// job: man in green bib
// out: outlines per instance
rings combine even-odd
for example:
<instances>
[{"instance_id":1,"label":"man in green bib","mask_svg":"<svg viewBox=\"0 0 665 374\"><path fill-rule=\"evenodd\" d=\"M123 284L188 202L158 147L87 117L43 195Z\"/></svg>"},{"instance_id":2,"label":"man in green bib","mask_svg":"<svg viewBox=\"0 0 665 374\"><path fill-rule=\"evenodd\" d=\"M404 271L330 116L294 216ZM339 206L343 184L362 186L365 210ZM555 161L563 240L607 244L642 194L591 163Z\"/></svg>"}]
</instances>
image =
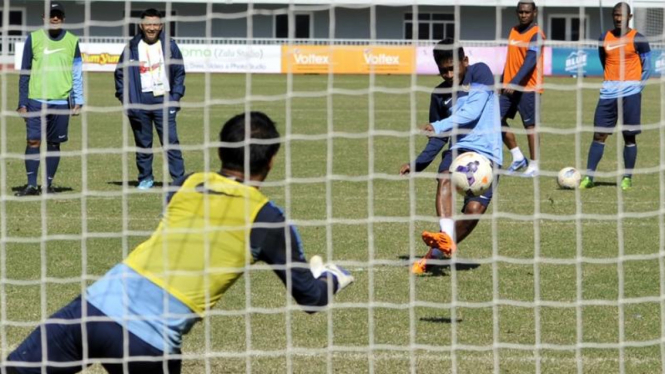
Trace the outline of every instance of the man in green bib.
<instances>
[{"instance_id":1,"label":"man in green bib","mask_svg":"<svg viewBox=\"0 0 665 374\"><path fill-rule=\"evenodd\" d=\"M24 47L19 84L19 102L17 112L26 119L27 141L25 164L27 179L27 185L15 194L19 196L39 195L40 191L37 184L42 138L47 141L46 171L47 181L43 181L42 192L55 193L52 183L56 173L60 159L60 144L67 141L69 115L78 115L83 104L82 60L77 37L62 28L65 18L64 7L59 2L49 2L48 28L35 31L28 36Z\"/></svg>"}]
</instances>

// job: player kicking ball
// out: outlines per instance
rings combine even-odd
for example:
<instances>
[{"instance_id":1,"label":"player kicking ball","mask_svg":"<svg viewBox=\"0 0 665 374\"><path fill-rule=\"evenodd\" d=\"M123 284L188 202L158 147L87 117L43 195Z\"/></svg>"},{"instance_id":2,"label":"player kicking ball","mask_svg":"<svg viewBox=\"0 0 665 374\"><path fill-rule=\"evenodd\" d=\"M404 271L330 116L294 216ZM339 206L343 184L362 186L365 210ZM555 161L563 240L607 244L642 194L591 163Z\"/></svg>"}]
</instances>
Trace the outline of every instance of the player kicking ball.
<instances>
[{"instance_id":1,"label":"player kicking ball","mask_svg":"<svg viewBox=\"0 0 665 374\"><path fill-rule=\"evenodd\" d=\"M494 77L489 67L484 62L471 65L460 46L456 51L457 60L453 54L453 49L446 50L438 68L444 79L453 80L453 88L458 88L457 99L449 117L426 125L423 130L431 137L451 137L451 146L444 154L439 170L441 174L439 191L442 215L440 222L440 232L423 232L422 239L430 248L426 255L413 264L412 273L419 275L426 273L435 260L450 257L456 252L458 243L465 239L475 228L481 215L486 211L498 182L498 175L492 187L483 195L476 197L465 197L462 211L466 217L455 221L453 217L452 206L454 196L449 169L454 159L460 154L471 151L486 156L492 163L494 168L500 168L502 161L502 144L501 121L498 98L494 91Z\"/></svg>"},{"instance_id":2,"label":"player kicking ball","mask_svg":"<svg viewBox=\"0 0 665 374\"><path fill-rule=\"evenodd\" d=\"M220 134L221 146L218 151L222 166L220 171L194 173L177 181L178 189L171 195L162 221L151 237L132 251L122 263L116 265L75 300L58 311L35 330L10 354L0 372L5 373L77 373L92 363L100 363L110 373L181 373L181 341L196 322L208 313L254 261L263 261L270 265L299 305L305 306L307 312L313 313L330 301L329 290L336 294L355 280L342 268L331 263L325 264L317 255L307 264L297 229L288 224L282 212L258 189L273 166L281 142L273 121L263 113L253 112L233 117L224 126ZM251 141L244 143L246 133L251 134Z\"/></svg>"}]
</instances>

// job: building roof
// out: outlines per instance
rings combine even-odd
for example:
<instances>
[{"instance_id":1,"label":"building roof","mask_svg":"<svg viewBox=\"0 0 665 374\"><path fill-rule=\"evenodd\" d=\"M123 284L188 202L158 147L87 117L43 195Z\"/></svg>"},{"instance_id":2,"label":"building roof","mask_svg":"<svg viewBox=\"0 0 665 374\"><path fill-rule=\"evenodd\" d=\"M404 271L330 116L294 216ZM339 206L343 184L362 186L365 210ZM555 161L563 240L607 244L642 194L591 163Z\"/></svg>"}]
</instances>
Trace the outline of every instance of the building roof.
<instances>
[{"instance_id":1,"label":"building roof","mask_svg":"<svg viewBox=\"0 0 665 374\"><path fill-rule=\"evenodd\" d=\"M210 2L224 4L243 4L250 3L259 4L310 5L323 6L327 5L348 6L368 6L372 5L395 6L410 6L414 5L429 6L452 6L456 5L467 6L500 7L515 6L517 0L486 0L482 1L474 0L330 0L326 1L316 0L209 0L205 1L201 0L141 0L142 2L177 3L205 3ZM620 0L534 0L539 7L576 7L597 8L600 4L604 7L612 7ZM626 0L632 7L652 8L665 8L665 3L663 0ZM105 0L107 1L124 3L127 0Z\"/></svg>"}]
</instances>

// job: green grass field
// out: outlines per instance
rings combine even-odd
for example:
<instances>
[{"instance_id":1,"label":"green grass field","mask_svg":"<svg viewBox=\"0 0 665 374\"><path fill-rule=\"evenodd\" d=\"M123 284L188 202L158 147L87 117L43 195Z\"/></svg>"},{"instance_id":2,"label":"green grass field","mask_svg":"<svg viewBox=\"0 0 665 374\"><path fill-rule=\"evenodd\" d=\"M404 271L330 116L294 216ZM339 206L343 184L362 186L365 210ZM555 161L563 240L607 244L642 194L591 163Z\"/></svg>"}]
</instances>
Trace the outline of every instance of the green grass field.
<instances>
[{"instance_id":1,"label":"green grass field","mask_svg":"<svg viewBox=\"0 0 665 374\"><path fill-rule=\"evenodd\" d=\"M434 169L411 178L398 178L399 166L417 155L427 139L413 131L427 120L430 88L439 83L438 77L413 77L315 76L263 76L190 74L178 126L188 172L219 169L213 143L225 119L246 109L265 111L277 121L281 133L287 137L265 190L300 227L307 255L321 254L350 267L357 282L338 297L329 311L307 316L292 301L275 275L263 266L250 271L185 339L185 373L285 372L310 373L400 373L404 372L441 373L528 372L647 373L664 371L665 263L662 256L665 239L665 188L661 86L654 80L643 96L644 131L639 140L638 170L632 191L622 192L617 186L623 163L621 137L609 137L597 189L581 191L558 190L554 175L565 166L585 167L599 80L585 79L588 88L576 90L577 79L550 78L542 102L542 176L535 179L504 177L490 210L472 235L460 245L458 261L480 265L446 269L441 276L413 277L408 270L412 260L426 251L419 238L422 229L437 230L434 207ZM70 137L55 183L72 190L46 199L16 199L11 190L25 183L23 156L25 137L24 122L13 114L17 100L17 76L3 71L0 161L0 338L3 358L43 319L78 295L84 286L105 273L155 228L163 208L163 189L140 192L127 183L137 179L133 153L122 148L134 146L129 127L114 96L112 74L86 75L87 111L70 123ZM168 172L161 156L154 159L158 181ZM519 144L526 152L526 136L518 133Z\"/></svg>"}]
</instances>

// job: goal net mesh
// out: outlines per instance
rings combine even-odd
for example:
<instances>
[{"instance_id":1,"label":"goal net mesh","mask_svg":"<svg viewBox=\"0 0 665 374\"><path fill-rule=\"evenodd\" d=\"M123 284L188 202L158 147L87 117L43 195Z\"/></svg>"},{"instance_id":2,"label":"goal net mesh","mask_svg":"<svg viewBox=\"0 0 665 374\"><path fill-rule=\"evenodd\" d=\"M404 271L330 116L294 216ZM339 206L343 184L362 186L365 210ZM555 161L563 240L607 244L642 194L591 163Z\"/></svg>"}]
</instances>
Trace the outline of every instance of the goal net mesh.
<instances>
[{"instance_id":1,"label":"goal net mesh","mask_svg":"<svg viewBox=\"0 0 665 374\"><path fill-rule=\"evenodd\" d=\"M570 165L586 175L587 158L594 135L594 119L603 77L597 49L600 32L612 28L612 4L539 4L536 20L547 37L537 43L544 56L544 91L536 107L538 177L500 174L500 184L474 231L459 244L455 256L424 277L411 274L411 265L428 251L420 232L440 230L435 205L439 156L422 172L399 175L401 165L414 162L428 140L419 130L429 121L431 92L442 82L431 53L436 41L450 36L465 50L471 64L486 63L500 83L511 28L518 23L514 4L399 1L304 2L201 2L63 1L66 12L64 27L79 37L83 62L83 111L69 120L69 141L61 145L59 169L53 182L57 193L15 197L25 184L26 123L16 112L19 100L19 69L27 35L44 27L42 1L0 0L1 40L0 85L0 364L40 324L83 292L154 233L164 213L172 181L166 149L181 149L186 173L221 170L217 154L221 125L234 115L247 111L265 111L277 124L283 145L261 191L283 209L288 222L298 227L306 256L319 255L350 270L356 282L335 297L329 306L315 314L304 313L266 263L247 265L244 275L183 339L182 353L167 356L182 360L183 373L257 372L454 372L606 372L637 373L665 371L665 101L663 80L663 3L634 4L634 27L648 38L651 48L651 77L641 95L641 133L631 189L624 191L624 125L621 120L606 143L592 190L563 190L556 183L559 170ZM182 52L186 70L185 91L176 117L179 145L161 145L156 132L152 146L154 188L139 190L135 138L126 110L143 108L116 100L113 73L125 44L138 32L142 10L153 7L164 13L164 33L173 37ZM529 158L527 132L519 115L508 121L522 152ZM85 344L82 358L72 363L93 374L104 370ZM46 184L46 141L41 144L39 185ZM453 219L464 226L462 197L454 195ZM512 153L504 147L504 172L512 160ZM209 243L208 254L220 249ZM42 347L53 343L42 337ZM53 362L44 357L42 367Z\"/></svg>"}]
</instances>

